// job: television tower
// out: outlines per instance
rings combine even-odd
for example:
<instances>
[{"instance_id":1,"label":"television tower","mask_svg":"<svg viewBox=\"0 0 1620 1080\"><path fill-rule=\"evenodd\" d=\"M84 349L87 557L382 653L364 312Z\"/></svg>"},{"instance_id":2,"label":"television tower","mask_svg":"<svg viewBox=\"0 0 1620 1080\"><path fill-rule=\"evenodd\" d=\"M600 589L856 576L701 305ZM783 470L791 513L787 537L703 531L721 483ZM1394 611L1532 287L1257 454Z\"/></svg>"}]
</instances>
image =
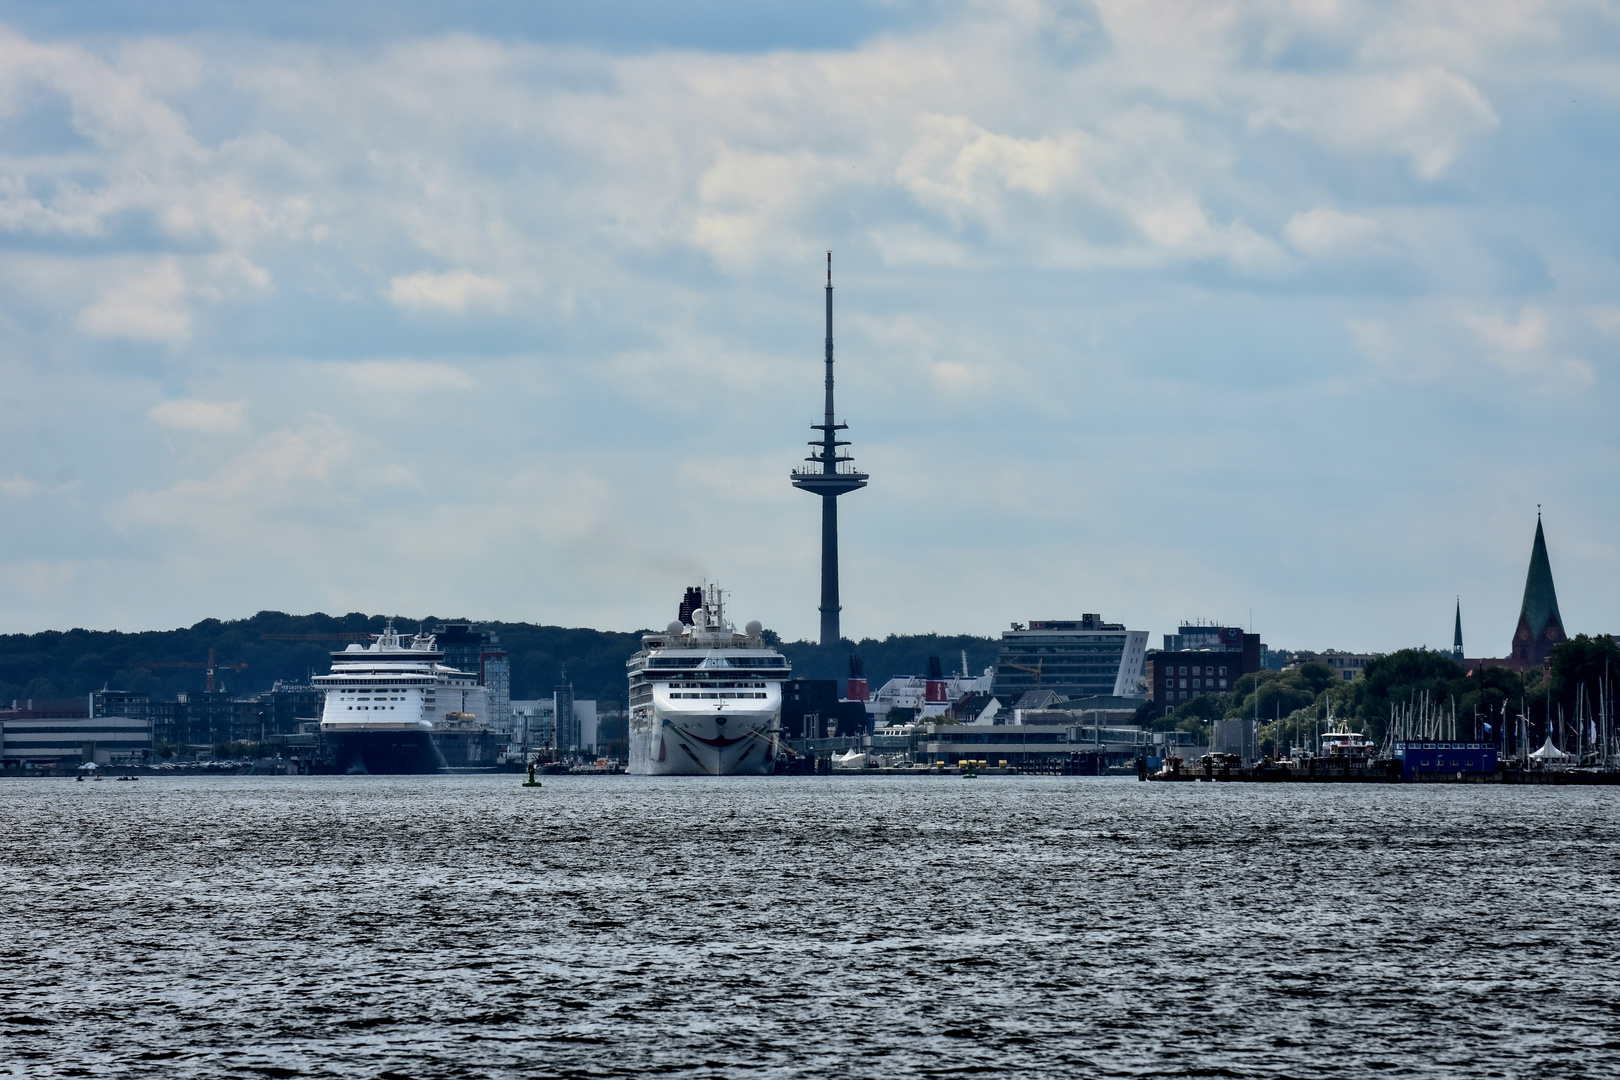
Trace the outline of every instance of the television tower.
<instances>
[{"instance_id":1,"label":"television tower","mask_svg":"<svg viewBox=\"0 0 1620 1080\"><path fill-rule=\"evenodd\" d=\"M824 424L810 426L822 432L822 438L808 442L815 450L806 460L811 467L795 469L790 479L794 487L820 495L822 500L822 558L820 620L820 641L823 646L834 646L840 641L839 612L837 497L867 485L868 475L855 471L852 457L838 450L850 443L836 438L836 433L848 427L835 422L834 405L833 289L831 281L831 251L827 256L825 363L825 403Z\"/></svg>"}]
</instances>

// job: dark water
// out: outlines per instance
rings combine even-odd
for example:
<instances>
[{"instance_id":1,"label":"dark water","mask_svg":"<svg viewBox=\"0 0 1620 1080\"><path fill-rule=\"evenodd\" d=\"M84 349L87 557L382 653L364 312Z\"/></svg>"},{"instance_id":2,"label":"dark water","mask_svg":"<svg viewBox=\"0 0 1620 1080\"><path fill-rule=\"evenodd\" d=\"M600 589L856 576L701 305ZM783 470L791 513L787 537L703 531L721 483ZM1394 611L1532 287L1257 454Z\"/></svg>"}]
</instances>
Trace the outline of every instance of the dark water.
<instances>
[{"instance_id":1,"label":"dark water","mask_svg":"<svg viewBox=\"0 0 1620 1080\"><path fill-rule=\"evenodd\" d=\"M543 790L522 790L517 776L143 779L138 783L0 782L0 1075L323 1076L900 1076L984 1073L1028 1076L1619 1075L1620 820L1612 791L1563 789L1258 787L1058 778L547 779Z\"/></svg>"}]
</instances>

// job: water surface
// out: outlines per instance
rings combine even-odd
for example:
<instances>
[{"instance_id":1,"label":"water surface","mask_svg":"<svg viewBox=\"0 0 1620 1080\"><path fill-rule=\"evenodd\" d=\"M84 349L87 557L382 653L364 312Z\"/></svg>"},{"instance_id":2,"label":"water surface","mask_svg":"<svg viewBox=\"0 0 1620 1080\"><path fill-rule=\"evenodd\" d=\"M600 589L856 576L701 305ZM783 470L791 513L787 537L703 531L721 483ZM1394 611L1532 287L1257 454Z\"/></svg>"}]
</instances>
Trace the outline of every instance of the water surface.
<instances>
[{"instance_id":1,"label":"water surface","mask_svg":"<svg viewBox=\"0 0 1620 1080\"><path fill-rule=\"evenodd\" d=\"M0 1075L409 1077L666 1075L787 1077L976 1074L1032 1076L1614 1075L1620 1064L1620 996L1613 965L1620 920L1620 823L1613 792L1599 789L1174 785L1096 778L548 778L537 792L512 776L143 778L140 782L0 781Z\"/></svg>"}]
</instances>

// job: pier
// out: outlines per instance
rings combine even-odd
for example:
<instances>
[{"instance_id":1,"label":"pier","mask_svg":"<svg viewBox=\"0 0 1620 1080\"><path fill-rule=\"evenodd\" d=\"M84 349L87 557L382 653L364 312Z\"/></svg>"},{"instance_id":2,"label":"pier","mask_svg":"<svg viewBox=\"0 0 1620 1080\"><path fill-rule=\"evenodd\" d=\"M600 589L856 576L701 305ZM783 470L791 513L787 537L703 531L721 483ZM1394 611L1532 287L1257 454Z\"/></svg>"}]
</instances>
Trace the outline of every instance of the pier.
<instances>
[{"instance_id":1,"label":"pier","mask_svg":"<svg viewBox=\"0 0 1620 1080\"><path fill-rule=\"evenodd\" d=\"M1190 763L1170 757L1159 772L1149 773L1145 758L1139 761L1138 778L1143 781L1168 782L1273 783L1484 784L1568 786L1620 786L1620 770L1594 768L1545 768L1525 765L1515 760L1494 765L1488 769L1449 769L1407 770L1400 759L1335 758L1330 756L1295 760L1246 763L1236 755L1210 754Z\"/></svg>"}]
</instances>

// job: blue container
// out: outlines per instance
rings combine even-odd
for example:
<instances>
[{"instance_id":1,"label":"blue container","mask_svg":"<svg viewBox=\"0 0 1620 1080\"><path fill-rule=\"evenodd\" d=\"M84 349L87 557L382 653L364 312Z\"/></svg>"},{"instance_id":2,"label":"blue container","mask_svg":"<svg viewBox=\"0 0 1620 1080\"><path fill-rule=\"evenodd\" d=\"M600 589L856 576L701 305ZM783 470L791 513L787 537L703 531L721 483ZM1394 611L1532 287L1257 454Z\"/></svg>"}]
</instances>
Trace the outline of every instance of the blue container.
<instances>
[{"instance_id":1,"label":"blue container","mask_svg":"<svg viewBox=\"0 0 1620 1080\"><path fill-rule=\"evenodd\" d=\"M1403 779L1409 782L1423 774L1461 773L1467 774L1494 773L1498 768L1497 748L1493 745L1479 742L1451 742L1416 740L1394 743L1395 757L1402 762Z\"/></svg>"}]
</instances>

